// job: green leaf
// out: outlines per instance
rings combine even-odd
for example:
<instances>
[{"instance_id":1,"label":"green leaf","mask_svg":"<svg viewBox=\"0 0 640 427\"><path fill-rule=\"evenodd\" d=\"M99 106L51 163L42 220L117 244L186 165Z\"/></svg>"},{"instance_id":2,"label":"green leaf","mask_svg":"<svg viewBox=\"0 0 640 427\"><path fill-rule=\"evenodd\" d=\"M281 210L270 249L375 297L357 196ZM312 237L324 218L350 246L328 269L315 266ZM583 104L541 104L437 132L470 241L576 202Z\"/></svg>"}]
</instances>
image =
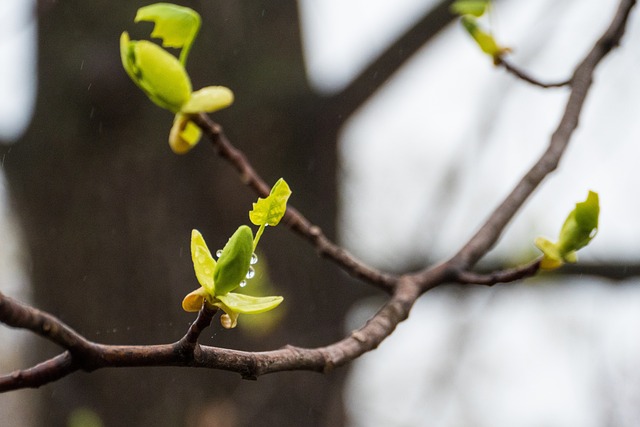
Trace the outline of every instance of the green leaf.
<instances>
[{"instance_id":1,"label":"green leaf","mask_svg":"<svg viewBox=\"0 0 640 427\"><path fill-rule=\"evenodd\" d=\"M146 21L155 23L151 37L157 38L161 39L163 47L182 48L180 62L185 66L187 56L193 42L198 33L201 23L200 14L189 8L167 3L157 3L138 9L134 22Z\"/></svg>"},{"instance_id":2,"label":"green leaf","mask_svg":"<svg viewBox=\"0 0 640 427\"><path fill-rule=\"evenodd\" d=\"M488 33L481 29L474 17L469 15L465 15L461 19L462 24L469 34L471 35L483 52L491 56L496 59L503 55L508 49L499 46L491 34Z\"/></svg>"},{"instance_id":3,"label":"green leaf","mask_svg":"<svg viewBox=\"0 0 640 427\"><path fill-rule=\"evenodd\" d=\"M274 185L271 190L270 195L265 199L259 198L257 203L253 203L253 208L249 215L251 222L256 225L261 226L265 225L274 226L278 224L286 212L286 206L288 199L291 195L291 191L288 185L284 179L280 178Z\"/></svg>"},{"instance_id":4,"label":"green leaf","mask_svg":"<svg viewBox=\"0 0 640 427\"><path fill-rule=\"evenodd\" d=\"M214 276L213 276L216 265L216 261L212 256L203 237L199 231L194 229L191 236L191 254L195 272L197 279L200 284L209 294L214 295L215 293Z\"/></svg>"},{"instance_id":5,"label":"green leaf","mask_svg":"<svg viewBox=\"0 0 640 427\"><path fill-rule=\"evenodd\" d=\"M233 92L228 88L221 86L208 86L192 93L190 99L182 108L182 113L193 113L206 112L210 113L228 107L233 103L234 97Z\"/></svg>"},{"instance_id":6,"label":"green leaf","mask_svg":"<svg viewBox=\"0 0 640 427\"><path fill-rule=\"evenodd\" d=\"M598 225L599 209L599 198L597 193L590 191L585 201L576 204L575 208L570 212L561 229L558 242L554 243L545 238L540 237L535 240L535 245L543 252L544 256L541 264L541 268L546 269L554 269L560 267L566 262L573 263L577 262L577 256L576 252L587 245L596 235Z\"/></svg>"},{"instance_id":7,"label":"green leaf","mask_svg":"<svg viewBox=\"0 0 640 427\"><path fill-rule=\"evenodd\" d=\"M231 292L227 294L217 297L227 308L236 313L243 314L259 314L274 309L283 301L283 297L278 296L257 297Z\"/></svg>"},{"instance_id":8,"label":"green leaf","mask_svg":"<svg viewBox=\"0 0 640 427\"><path fill-rule=\"evenodd\" d=\"M135 65L135 55L134 50L135 42L131 42L129 36L127 32L122 32L120 39L120 50L121 60L123 67L131 79L137 84L137 80L139 72Z\"/></svg>"},{"instance_id":9,"label":"green leaf","mask_svg":"<svg viewBox=\"0 0 640 427\"><path fill-rule=\"evenodd\" d=\"M176 58L156 44L145 40L137 41L130 41L128 35L125 31L121 37L120 43L123 66L132 79L147 95L156 105L174 112L178 112L191 96L192 89L190 79L184 68Z\"/></svg>"},{"instance_id":10,"label":"green leaf","mask_svg":"<svg viewBox=\"0 0 640 427\"><path fill-rule=\"evenodd\" d=\"M489 6L490 2L489 0L456 0L452 5L450 9L452 13L459 15L471 15L476 17L480 17L485 13Z\"/></svg>"},{"instance_id":11,"label":"green leaf","mask_svg":"<svg viewBox=\"0 0 640 427\"><path fill-rule=\"evenodd\" d=\"M216 297L226 294L239 286L240 282L245 278L250 265L251 256L253 252L253 235L251 229L245 225L241 225L231 237L223 249L217 263L213 274L215 285L215 293Z\"/></svg>"},{"instance_id":12,"label":"green leaf","mask_svg":"<svg viewBox=\"0 0 640 427\"><path fill-rule=\"evenodd\" d=\"M584 202L577 203L574 210L568 216L560 232L559 240L558 244L562 253L567 253L578 250L587 245L595 236L597 232L599 213L599 197L597 193L590 191L587 198Z\"/></svg>"}]
</instances>

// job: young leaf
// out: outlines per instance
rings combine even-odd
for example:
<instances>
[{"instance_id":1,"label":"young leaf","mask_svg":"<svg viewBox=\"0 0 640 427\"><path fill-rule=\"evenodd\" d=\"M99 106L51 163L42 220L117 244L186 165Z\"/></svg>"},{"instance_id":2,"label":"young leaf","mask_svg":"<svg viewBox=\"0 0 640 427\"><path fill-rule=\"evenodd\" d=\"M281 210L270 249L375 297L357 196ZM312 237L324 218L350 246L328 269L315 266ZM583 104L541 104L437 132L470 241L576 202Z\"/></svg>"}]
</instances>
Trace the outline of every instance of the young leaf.
<instances>
[{"instance_id":1,"label":"young leaf","mask_svg":"<svg viewBox=\"0 0 640 427\"><path fill-rule=\"evenodd\" d=\"M233 103L234 97L233 92L228 88L221 86L210 86L198 90L192 93L190 99L182 108L182 112L185 113L214 112L227 107Z\"/></svg>"},{"instance_id":2,"label":"young leaf","mask_svg":"<svg viewBox=\"0 0 640 427\"><path fill-rule=\"evenodd\" d=\"M214 270L213 277L215 285L215 296L218 297L226 294L239 286L240 282L245 278L250 265L251 256L253 252L253 235L251 229L247 226L241 225L231 237L223 249Z\"/></svg>"},{"instance_id":3,"label":"young leaf","mask_svg":"<svg viewBox=\"0 0 640 427\"><path fill-rule=\"evenodd\" d=\"M595 236L597 232L599 212L599 198L597 193L590 191L587 198L584 202L577 203L574 210L570 213L561 230L558 244L560 248L561 252L567 253L572 251L576 251L587 245Z\"/></svg>"},{"instance_id":4,"label":"young leaf","mask_svg":"<svg viewBox=\"0 0 640 427\"><path fill-rule=\"evenodd\" d=\"M217 297L227 308L234 312L241 314L259 314L274 309L283 301L283 297L279 296L257 297L231 292L225 295Z\"/></svg>"},{"instance_id":5,"label":"young leaf","mask_svg":"<svg viewBox=\"0 0 640 427\"><path fill-rule=\"evenodd\" d=\"M502 55L509 51L510 49L499 46L491 34L484 31L478 24L475 18L470 15L464 15L461 19L461 23L470 35L471 35L483 52L494 58L494 62L497 62Z\"/></svg>"},{"instance_id":6,"label":"young leaf","mask_svg":"<svg viewBox=\"0 0 640 427\"><path fill-rule=\"evenodd\" d=\"M257 203L253 203L253 208L249 215L251 221L254 225L263 226L265 225L274 226L278 224L286 212L286 204L291 194L291 190L285 180L281 178L273 185L269 196L265 199L259 198Z\"/></svg>"},{"instance_id":7,"label":"young leaf","mask_svg":"<svg viewBox=\"0 0 640 427\"><path fill-rule=\"evenodd\" d=\"M544 256L541 263L541 268L546 269L554 269L560 267L566 262L573 263L577 261L577 257L576 252L585 246L594 238L597 231L599 212L599 198L597 193L590 191L587 198L584 202L577 203L574 209L570 212L561 229L558 242L554 243L545 238L540 237L535 240L535 245L543 252Z\"/></svg>"},{"instance_id":8,"label":"young leaf","mask_svg":"<svg viewBox=\"0 0 640 427\"><path fill-rule=\"evenodd\" d=\"M482 16L486 11L489 6L490 0L456 0L452 5L450 9L452 13L460 15L471 15L477 17Z\"/></svg>"},{"instance_id":9,"label":"young leaf","mask_svg":"<svg viewBox=\"0 0 640 427\"><path fill-rule=\"evenodd\" d=\"M215 288L213 275L216 266L216 262L209 250L203 237L199 231L194 229L191 236L191 254L195 272L198 281L201 285L209 294L214 295L215 293Z\"/></svg>"},{"instance_id":10,"label":"young leaf","mask_svg":"<svg viewBox=\"0 0 640 427\"><path fill-rule=\"evenodd\" d=\"M540 267L545 270L551 270L556 269L560 267L565 263L556 245L547 239L542 237L535 238L535 246L539 248L544 254Z\"/></svg>"},{"instance_id":11,"label":"young leaf","mask_svg":"<svg viewBox=\"0 0 640 427\"><path fill-rule=\"evenodd\" d=\"M146 40L136 41L130 41L128 33L124 32L121 36L120 44L123 66L136 85L138 85L155 104L176 113L190 98L192 89L190 79L183 66L175 57L157 45Z\"/></svg>"},{"instance_id":12,"label":"young leaf","mask_svg":"<svg viewBox=\"0 0 640 427\"><path fill-rule=\"evenodd\" d=\"M186 63L186 58L193 42L200 28L201 22L200 14L189 8L167 3L156 3L139 9L134 20L136 23L142 21L152 22L155 24L151 37L157 38L161 39L163 47L182 48L180 61L184 66Z\"/></svg>"}]
</instances>

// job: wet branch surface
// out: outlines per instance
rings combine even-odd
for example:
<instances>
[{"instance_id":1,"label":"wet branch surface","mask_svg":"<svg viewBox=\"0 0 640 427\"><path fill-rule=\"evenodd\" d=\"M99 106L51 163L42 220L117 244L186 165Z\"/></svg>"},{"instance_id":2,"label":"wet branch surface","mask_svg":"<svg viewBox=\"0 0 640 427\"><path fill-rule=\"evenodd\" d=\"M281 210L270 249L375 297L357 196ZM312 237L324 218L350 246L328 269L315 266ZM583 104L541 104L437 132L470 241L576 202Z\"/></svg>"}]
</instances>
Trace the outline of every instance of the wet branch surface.
<instances>
[{"instance_id":1,"label":"wet branch surface","mask_svg":"<svg viewBox=\"0 0 640 427\"><path fill-rule=\"evenodd\" d=\"M323 347L303 348L292 346L265 352L249 352L199 345L198 339L217 312L204 306L181 340L170 344L132 346L104 345L90 341L53 316L0 293L0 321L10 327L28 330L64 348L61 354L32 367L0 376L0 392L42 386L80 370L88 372L109 367L172 366L218 369L236 372L246 379L255 379L264 374L295 370L325 372L345 364L374 349L406 318L417 299L428 290L446 283L491 285L519 280L536 274L539 268L539 260L511 269L486 273L476 273L470 270L497 242L506 226L544 179L555 170L578 124L584 102L592 83L595 68L619 42L624 33L629 14L636 1L622 0L609 27L574 71L569 81L570 93L564 112L546 150L536 163L470 239L451 259L418 272L399 276L385 273L367 265L327 238L323 231L294 208L289 206L283 222L293 231L308 241L320 255L334 262L351 275L386 292L390 297L380 310L360 328L341 340ZM191 118L203 130L220 157L231 163L238 173L241 181L262 197L268 195L270 188L254 169L244 154L230 143L220 126L205 115L198 115ZM552 87L560 84L537 84L544 87ZM528 81L525 73L518 70L523 80ZM502 64L508 69L513 66Z\"/></svg>"}]
</instances>

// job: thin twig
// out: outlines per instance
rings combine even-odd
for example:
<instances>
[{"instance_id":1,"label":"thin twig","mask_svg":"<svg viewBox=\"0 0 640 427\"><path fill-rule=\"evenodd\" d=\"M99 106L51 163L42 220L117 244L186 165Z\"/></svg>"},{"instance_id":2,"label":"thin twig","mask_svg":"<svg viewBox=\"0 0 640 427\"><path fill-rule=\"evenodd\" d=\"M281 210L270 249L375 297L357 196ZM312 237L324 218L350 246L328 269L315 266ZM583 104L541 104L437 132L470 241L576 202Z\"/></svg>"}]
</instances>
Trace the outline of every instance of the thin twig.
<instances>
[{"instance_id":1,"label":"thin twig","mask_svg":"<svg viewBox=\"0 0 640 427\"><path fill-rule=\"evenodd\" d=\"M179 342L179 344L184 350L193 352L196 346L199 337L204 330L205 329L210 326L212 320L217 311L217 308L211 308L207 303L203 303L202 307L198 313L196 320L191 324L186 334Z\"/></svg>"},{"instance_id":2,"label":"thin twig","mask_svg":"<svg viewBox=\"0 0 640 427\"><path fill-rule=\"evenodd\" d=\"M59 355L35 366L27 369L16 371L8 375L0 376L0 393L15 390L27 388L36 388L48 383L53 382L65 377L80 369L74 362L70 352L67 351Z\"/></svg>"},{"instance_id":3,"label":"thin twig","mask_svg":"<svg viewBox=\"0 0 640 427\"><path fill-rule=\"evenodd\" d=\"M572 79L570 78L566 80L557 82L545 83L533 77L524 71L512 64L508 61L501 57L496 57L496 65L501 66L508 72L520 79L526 82L539 87L544 88L555 88L567 86L571 85Z\"/></svg>"},{"instance_id":4,"label":"thin twig","mask_svg":"<svg viewBox=\"0 0 640 427\"><path fill-rule=\"evenodd\" d=\"M0 293L0 321L11 327L20 328L29 330L70 351L78 354L85 353L90 350L86 344L86 340L74 330L50 314L31 307Z\"/></svg>"}]
</instances>

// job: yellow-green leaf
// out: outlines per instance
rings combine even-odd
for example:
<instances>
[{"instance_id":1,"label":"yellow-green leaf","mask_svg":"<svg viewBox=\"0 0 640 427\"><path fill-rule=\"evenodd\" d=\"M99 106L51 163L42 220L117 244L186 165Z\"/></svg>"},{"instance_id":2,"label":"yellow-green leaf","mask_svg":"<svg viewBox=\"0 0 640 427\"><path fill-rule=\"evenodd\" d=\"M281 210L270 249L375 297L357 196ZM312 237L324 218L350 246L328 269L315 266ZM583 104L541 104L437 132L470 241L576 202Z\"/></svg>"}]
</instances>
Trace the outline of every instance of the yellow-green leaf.
<instances>
[{"instance_id":1,"label":"yellow-green leaf","mask_svg":"<svg viewBox=\"0 0 640 427\"><path fill-rule=\"evenodd\" d=\"M245 225L241 225L231 237L223 249L217 263L214 271L215 293L216 297L226 294L239 286L240 282L245 278L250 265L251 256L253 252L253 235L251 229Z\"/></svg>"},{"instance_id":2,"label":"yellow-green leaf","mask_svg":"<svg viewBox=\"0 0 640 427\"><path fill-rule=\"evenodd\" d=\"M234 97L233 92L228 88L221 86L208 86L192 93L190 99L182 108L182 113L193 113L206 112L211 113L227 107L233 103Z\"/></svg>"},{"instance_id":3,"label":"yellow-green leaf","mask_svg":"<svg viewBox=\"0 0 640 427\"><path fill-rule=\"evenodd\" d=\"M278 224L286 212L286 206L288 199L291 195L291 191L288 185L284 179L280 178L272 188L269 196L265 199L259 198L257 203L253 203L253 208L249 215L251 222L256 225L261 226L265 225L274 226Z\"/></svg>"},{"instance_id":4,"label":"yellow-green leaf","mask_svg":"<svg viewBox=\"0 0 640 427\"><path fill-rule=\"evenodd\" d=\"M499 46L491 34L484 31L478 24L475 18L469 15L465 15L461 19L462 24L469 34L471 35L483 52L491 56L496 60L506 52L509 50L500 46Z\"/></svg>"},{"instance_id":5,"label":"yellow-green leaf","mask_svg":"<svg viewBox=\"0 0 640 427\"><path fill-rule=\"evenodd\" d=\"M199 231L194 229L191 236L191 254L195 272L198 281L203 288L211 295L215 295L214 272L216 266L216 262L209 250L203 237Z\"/></svg>"},{"instance_id":6,"label":"yellow-green leaf","mask_svg":"<svg viewBox=\"0 0 640 427\"><path fill-rule=\"evenodd\" d=\"M577 203L574 209L568 216L560 232L558 244L562 253L567 253L578 250L587 245L595 236L597 232L599 213L599 197L597 193L589 191L587 198L584 202Z\"/></svg>"},{"instance_id":7,"label":"yellow-green leaf","mask_svg":"<svg viewBox=\"0 0 640 427\"><path fill-rule=\"evenodd\" d=\"M554 243L545 238L540 237L535 240L535 245L543 252L544 256L541 264L541 268L548 269L558 268L566 262L573 263L577 261L577 251L587 245L595 236L597 231L599 214L599 198L597 193L590 191L585 201L576 204L575 208L570 212L561 229L558 242Z\"/></svg>"},{"instance_id":8,"label":"yellow-green leaf","mask_svg":"<svg viewBox=\"0 0 640 427\"><path fill-rule=\"evenodd\" d=\"M274 309L283 301L283 297L278 296L257 297L231 292L225 295L217 297L227 308L234 312L241 314L259 314Z\"/></svg>"},{"instance_id":9,"label":"yellow-green leaf","mask_svg":"<svg viewBox=\"0 0 640 427\"><path fill-rule=\"evenodd\" d=\"M452 5L450 9L452 13L459 15L472 15L476 17L482 16L486 11L489 6L490 0L456 0Z\"/></svg>"},{"instance_id":10,"label":"yellow-green leaf","mask_svg":"<svg viewBox=\"0 0 640 427\"><path fill-rule=\"evenodd\" d=\"M138 9L134 22L146 21L155 23L151 37L158 38L162 40L163 47L182 48L180 58L180 62L184 65L192 44L199 30L201 23L200 14L189 8L167 3L157 3Z\"/></svg>"},{"instance_id":11,"label":"yellow-green leaf","mask_svg":"<svg viewBox=\"0 0 640 427\"><path fill-rule=\"evenodd\" d=\"M543 253L543 258L541 264L541 268L547 270L552 270L561 267L564 263L563 257L561 255L556 244L553 243L547 239L542 237L535 238L535 244Z\"/></svg>"},{"instance_id":12,"label":"yellow-green leaf","mask_svg":"<svg viewBox=\"0 0 640 427\"><path fill-rule=\"evenodd\" d=\"M192 89L190 79L184 68L176 58L156 44L145 40L137 41L129 41L128 33L124 32L121 37L120 45L121 49L121 58L125 69L134 82L139 86L154 103L175 113L179 111L190 98Z\"/></svg>"}]
</instances>

